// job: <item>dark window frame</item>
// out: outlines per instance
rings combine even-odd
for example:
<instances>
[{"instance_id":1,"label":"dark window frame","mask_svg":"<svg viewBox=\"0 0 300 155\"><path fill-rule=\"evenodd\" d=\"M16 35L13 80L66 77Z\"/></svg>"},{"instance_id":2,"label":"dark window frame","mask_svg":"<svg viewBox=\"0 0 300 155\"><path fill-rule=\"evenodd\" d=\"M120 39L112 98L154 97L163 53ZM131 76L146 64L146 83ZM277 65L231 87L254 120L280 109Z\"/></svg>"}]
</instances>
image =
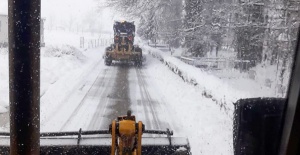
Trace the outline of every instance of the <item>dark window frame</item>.
<instances>
[{"instance_id":1,"label":"dark window frame","mask_svg":"<svg viewBox=\"0 0 300 155\"><path fill-rule=\"evenodd\" d=\"M282 135L280 151L280 155L286 154L291 155L295 155L299 153L299 147L300 132L296 132L300 130L300 101L299 97L300 93L300 57L299 50L300 46L299 37L300 37L298 33L298 42L295 53L294 62L288 95L287 99L288 99L286 107L285 114L284 123L282 127ZM13 11L21 13L25 6L20 6L21 0L13 0L20 3L13 4L11 0L10 0L9 4L14 6L20 10ZM40 7L40 0L29 0L26 2L30 3L30 6L34 6L32 8L28 7L27 9L33 9L36 7ZM20 126L19 130L22 130L24 135L32 135L36 134L36 138L40 138L38 133L34 133L30 130L23 130L24 126ZM40 18L40 16L34 16L34 14L31 18L27 15L28 20L23 20L26 22L33 21L37 21L31 19L36 18ZM15 35L15 33L10 33L10 47L16 42L11 35ZM10 23L14 23L10 20L12 20L13 16L13 12L9 12L9 17ZM32 24L37 27L41 24L38 21ZM22 153L22 150L14 150L15 153ZM13 27L12 31L14 32L17 31L17 27ZM35 35L33 30L31 34L34 38ZM13 130L11 134L18 134L13 132L18 130ZM27 139L28 142L31 143L32 139ZM34 60L30 59L27 63L29 63ZM28 25L33 23L23 23L24 25L28 24ZM40 36L34 39L40 40ZM25 46L30 45L29 41L27 45L25 42ZM34 91L36 90L28 89L28 91ZM40 9L38 9L38 14L40 14ZM20 142L26 142L26 139L24 140ZM29 148L33 146L28 145ZM29 88L35 88L33 87L26 87ZM15 112L11 111L11 114ZM18 105L14 107L15 109ZM32 122L33 120L35 118L32 118ZM16 149L21 149L20 147ZM9 56L13 58L15 57ZM29 107L31 106L29 103ZM21 18L24 19L24 17ZM21 76L23 75L18 75Z\"/></svg>"},{"instance_id":2,"label":"dark window frame","mask_svg":"<svg viewBox=\"0 0 300 155\"><path fill-rule=\"evenodd\" d=\"M297 40L297 44L295 50L295 55L294 60L289 87L287 95L287 103L284 112L284 120L282 126L282 133L280 149L279 154L282 155L296 155L300 153L300 148L299 150L300 144L300 111L300 30L299 28Z\"/></svg>"}]
</instances>

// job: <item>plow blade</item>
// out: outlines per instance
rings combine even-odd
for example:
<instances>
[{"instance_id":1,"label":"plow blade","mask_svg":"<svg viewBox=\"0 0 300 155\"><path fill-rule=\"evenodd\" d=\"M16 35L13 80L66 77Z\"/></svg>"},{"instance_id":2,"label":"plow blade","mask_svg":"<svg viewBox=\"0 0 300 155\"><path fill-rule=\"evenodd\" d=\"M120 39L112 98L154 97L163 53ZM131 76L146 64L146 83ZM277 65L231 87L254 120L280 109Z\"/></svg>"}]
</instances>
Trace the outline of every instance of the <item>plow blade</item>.
<instances>
[{"instance_id":1,"label":"plow blade","mask_svg":"<svg viewBox=\"0 0 300 155\"><path fill-rule=\"evenodd\" d=\"M81 132L81 130L78 132L68 132L46 133L41 133L40 144L40 151L41 155L54 155L58 154L69 155L106 155L110 155L111 147L111 142L112 140L110 136L109 131L105 130L101 131L93 131ZM152 131L150 130L145 133L142 140L142 155L159 155L163 154L170 155L190 155L190 147L187 138L177 137L149 137L150 135L155 134L167 134L163 131ZM9 133L0 133L0 155L9 155L9 150L10 140Z\"/></svg>"},{"instance_id":2,"label":"plow blade","mask_svg":"<svg viewBox=\"0 0 300 155\"><path fill-rule=\"evenodd\" d=\"M100 155L98 154L105 155L110 155L111 147L111 137L90 137L82 138L79 146L77 143L78 139L76 137L72 138L66 138L60 137L58 138L41 138L40 142L41 146L41 155L55 155L59 154L74 155L91 155L95 154ZM171 137L172 144L170 145L168 138L164 137L143 137L142 146L142 155L159 155L163 154L170 155L174 154L175 155L190 155L190 148L187 139L183 138ZM4 138L0 138L0 155L9 155L9 136Z\"/></svg>"}]
</instances>

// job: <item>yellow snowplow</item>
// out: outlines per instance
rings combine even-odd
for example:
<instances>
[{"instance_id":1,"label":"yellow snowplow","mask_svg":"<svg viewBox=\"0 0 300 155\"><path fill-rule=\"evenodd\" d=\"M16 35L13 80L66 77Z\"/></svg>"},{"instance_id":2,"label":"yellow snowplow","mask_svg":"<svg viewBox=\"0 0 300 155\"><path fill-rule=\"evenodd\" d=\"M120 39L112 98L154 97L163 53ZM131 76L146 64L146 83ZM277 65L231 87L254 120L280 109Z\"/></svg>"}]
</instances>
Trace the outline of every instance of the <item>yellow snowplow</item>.
<instances>
[{"instance_id":1,"label":"yellow snowplow","mask_svg":"<svg viewBox=\"0 0 300 155\"><path fill-rule=\"evenodd\" d=\"M118 117L117 120L113 120L108 130L82 131L82 130L71 132L58 132L40 133L40 155L54 155L58 154L71 155L91 155L95 154L108 155L184 155L190 155L190 146L187 138L181 137L172 137L173 132L168 129L166 131L158 130L146 130L144 124L140 121L136 123L135 116L131 116L131 112L128 112L127 115ZM0 154L9 154L10 148L10 134L8 133L0 132ZM167 135L165 136L157 136L153 137L153 135Z\"/></svg>"},{"instance_id":2,"label":"yellow snowplow","mask_svg":"<svg viewBox=\"0 0 300 155\"><path fill-rule=\"evenodd\" d=\"M113 27L114 31L114 44L113 44L105 49L105 54L104 56L106 65L111 65L112 61L120 61L133 62L137 66L141 66L142 64L142 49L136 45L134 47L135 27L134 22L120 21L122 22L116 21L115 22Z\"/></svg>"},{"instance_id":3,"label":"yellow snowplow","mask_svg":"<svg viewBox=\"0 0 300 155\"><path fill-rule=\"evenodd\" d=\"M141 66L142 64L142 49L138 46L134 46L130 44L129 45L123 44L112 44L111 46L106 48L105 51L104 60L105 58L105 63L108 67L109 66L111 65L113 61L120 61L124 62L124 61L128 62L132 62L137 66Z\"/></svg>"}]
</instances>

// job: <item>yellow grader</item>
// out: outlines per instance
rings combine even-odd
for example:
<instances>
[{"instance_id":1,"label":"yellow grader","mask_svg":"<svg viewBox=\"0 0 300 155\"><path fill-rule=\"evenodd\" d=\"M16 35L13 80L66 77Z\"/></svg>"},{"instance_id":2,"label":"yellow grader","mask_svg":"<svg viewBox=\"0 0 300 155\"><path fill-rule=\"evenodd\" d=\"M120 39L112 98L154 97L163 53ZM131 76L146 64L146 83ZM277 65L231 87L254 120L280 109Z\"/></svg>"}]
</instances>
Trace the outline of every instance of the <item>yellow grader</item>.
<instances>
[{"instance_id":1,"label":"yellow grader","mask_svg":"<svg viewBox=\"0 0 300 155\"><path fill-rule=\"evenodd\" d=\"M105 49L105 54L104 56L106 65L111 65L113 61L132 62L137 66L141 66L142 64L142 50L139 46L135 45L133 45L134 41L135 33L135 29L134 22L125 22L127 21L118 22L116 21L114 25L114 44L113 44Z\"/></svg>"}]
</instances>

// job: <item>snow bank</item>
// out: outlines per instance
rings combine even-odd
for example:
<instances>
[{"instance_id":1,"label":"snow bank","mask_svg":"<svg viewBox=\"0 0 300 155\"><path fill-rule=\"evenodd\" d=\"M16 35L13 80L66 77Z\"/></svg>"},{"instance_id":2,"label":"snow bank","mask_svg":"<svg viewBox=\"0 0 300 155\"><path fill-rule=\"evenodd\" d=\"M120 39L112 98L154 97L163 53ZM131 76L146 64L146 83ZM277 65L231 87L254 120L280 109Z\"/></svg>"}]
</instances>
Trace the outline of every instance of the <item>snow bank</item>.
<instances>
[{"instance_id":1,"label":"snow bank","mask_svg":"<svg viewBox=\"0 0 300 155\"><path fill-rule=\"evenodd\" d=\"M44 52L43 53L44 56L47 57L61 57L70 56L76 58L80 60L82 60L86 58L82 53L82 52L75 47L68 45L63 45L55 46L51 45L46 47Z\"/></svg>"},{"instance_id":2,"label":"snow bank","mask_svg":"<svg viewBox=\"0 0 300 155\"><path fill-rule=\"evenodd\" d=\"M74 106L75 108L78 101L76 102L69 98L71 94L77 91L81 92L82 86L86 83L81 83L86 76L87 75L91 74L91 70L99 63L99 59L103 53L104 47L89 49L88 50L86 44L84 48L80 48L80 38L83 37L86 39L99 38L100 36L95 34L94 35L87 33L77 33L59 30L53 31L45 30L45 40L46 46L41 54L41 131L59 131L60 126L61 117L64 117L72 111ZM59 112L62 108L64 115L52 115ZM106 40L106 36L102 35L101 37Z\"/></svg>"},{"instance_id":3,"label":"snow bank","mask_svg":"<svg viewBox=\"0 0 300 155\"><path fill-rule=\"evenodd\" d=\"M0 113L4 113L8 111L8 107L7 102L6 102L2 100L0 100Z\"/></svg>"},{"instance_id":4,"label":"snow bank","mask_svg":"<svg viewBox=\"0 0 300 155\"><path fill-rule=\"evenodd\" d=\"M80 51L75 48L71 46L65 45L67 46L53 46L45 47L45 48L41 50L41 95L43 96L47 90L49 86L53 85L54 83L62 77L68 74L73 70L79 68L84 65L86 59L87 59Z\"/></svg>"},{"instance_id":5,"label":"snow bank","mask_svg":"<svg viewBox=\"0 0 300 155\"><path fill-rule=\"evenodd\" d=\"M197 87L201 89L201 91L202 95L208 98L209 98L215 102L223 109L227 112L232 111L234 107L232 103L238 100L239 99L247 96L246 94L235 90L229 85L225 83L217 77L216 77L205 72L200 70L200 69L193 66L191 66L185 63L174 57L168 55L164 53L157 49L145 46L144 49L146 49L153 56L158 59L171 69L174 73L181 77L184 81Z\"/></svg>"},{"instance_id":6,"label":"snow bank","mask_svg":"<svg viewBox=\"0 0 300 155\"><path fill-rule=\"evenodd\" d=\"M75 33L64 31L53 31L45 30L45 39L46 47L41 47L41 120L44 120L51 116L51 108L59 107L65 97L66 96L62 94L67 94L72 90L74 86L87 69L95 65L95 64L102 53L96 48L92 50L82 49L79 48L79 42L81 36L88 38L98 38L99 36L86 33ZM9 77L8 66L8 48L0 48L0 113L8 112L9 100L9 86L8 81ZM107 36L101 36L105 38ZM102 46L101 49L105 49Z\"/></svg>"},{"instance_id":7,"label":"snow bank","mask_svg":"<svg viewBox=\"0 0 300 155\"><path fill-rule=\"evenodd\" d=\"M82 67L87 59L87 58L81 51L74 47L69 45L59 45L55 46L47 46L41 49L41 95L45 94L49 86L53 84L61 77L67 74L71 71ZM0 87L0 113L7 112L7 110L9 99L9 87L8 80L9 76L8 69L8 48L1 48L0 51Z\"/></svg>"},{"instance_id":8,"label":"snow bank","mask_svg":"<svg viewBox=\"0 0 300 155\"><path fill-rule=\"evenodd\" d=\"M67 117L64 115L57 115L57 113L61 108L65 108L63 114L69 113L70 111L74 110L73 107L76 107L77 101L79 104L80 98L75 102L69 102L71 94L77 91L81 91L81 87L86 84L81 82L86 76L90 74L95 65L99 63L98 61L102 53L98 52L98 48L94 50L90 50L85 53L86 60L82 61L78 59L70 59L69 56L57 57L42 57L41 72L41 131L59 131L59 123L62 119L58 117ZM56 114L57 118L52 114Z\"/></svg>"},{"instance_id":9,"label":"snow bank","mask_svg":"<svg viewBox=\"0 0 300 155\"><path fill-rule=\"evenodd\" d=\"M234 69L230 70L207 71L185 63L179 59L171 55L170 56L170 52L163 52L159 49L154 48L144 45L143 48L147 51L154 57L158 59L172 70L176 74L182 78L185 82L195 86L202 90L202 95L213 100L222 108L226 111L233 111L233 103L242 98L267 97L280 97L284 96L286 87L285 85L279 86L274 84L276 80L276 77L274 71L274 66L265 67L257 66L255 69L254 67L252 73L244 73ZM285 76L284 80L286 80L285 83L288 83L289 77ZM255 74L254 80L250 78L251 74ZM268 86L268 82L273 82L273 86ZM283 89L281 91L274 87L279 87ZM288 71L286 75L289 75ZM272 79L268 79L269 76Z\"/></svg>"},{"instance_id":10,"label":"snow bank","mask_svg":"<svg viewBox=\"0 0 300 155\"><path fill-rule=\"evenodd\" d=\"M8 111L8 91L9 87L8 82L8 49L6 48L0 48L0 113L3 113Z\"/></svg>"},{"instance_id":11,"label":"snow bank","mask_svg":"<svg viewBox=\"0 0 300 155\"><path fill-rule=\"evenodd\" d=\"M145 63L145 71L147 72L148 82L152 84L150 88L160 88L155 90L157 93L162 95L162 103L166 103L167 110L163 112L165 120L171 120L169 123L171 128L174 132L174 137L187 137L190 143L192 154L232 155L233 151L232 116L232 112L228 113L226 112L211 99L201 95L203 93L203 89L197 86L187 84L178 76L169 70L169 68L165 67L157 60L148 55L147 60Z\"/></svg>"}]
</instances>

